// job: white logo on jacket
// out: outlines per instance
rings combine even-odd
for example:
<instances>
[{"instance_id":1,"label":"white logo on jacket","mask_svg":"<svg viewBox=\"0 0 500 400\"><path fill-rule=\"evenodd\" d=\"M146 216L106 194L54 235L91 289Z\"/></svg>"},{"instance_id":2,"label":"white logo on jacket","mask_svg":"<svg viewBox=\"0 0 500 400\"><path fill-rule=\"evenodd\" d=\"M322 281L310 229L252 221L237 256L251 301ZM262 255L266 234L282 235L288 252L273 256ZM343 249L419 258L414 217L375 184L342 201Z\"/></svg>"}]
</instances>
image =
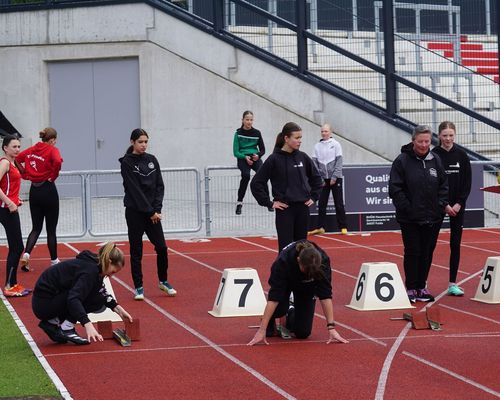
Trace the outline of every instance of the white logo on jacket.
<instances>
[{"instance_id":1,"label":"white logo on jacket","mask_svg":"<svg viewBox=\"0 0 500 400\"><path fill-rule=\"evenodd\" d=\"M295 164L294 167L303 167L303 165L302 160L299 164Z\"/></svg>"},{"instance_id":2,"label":"white logo on jacket","mask_svg":"<svg viewBox=\"0 0 500 400\"><path fill-rule=\"evenodd\" d=\"M140 166L136 165L134 167L135 170L133 172L145 177L150 175L151 173L155 172L155 169L152 169L149 173L145 174L141 172L139 167ZM154 164L152 162L147 165L151 168L154 168Z\"/></svg>"},{"instance_id":3,"label":"white logo on jacket","mask_svg":"<svg viewBox=\"0 0 500 400\"><path fill-rule=\"evenodd\" d=\"M154 169L154 163L152 162L151 161L148 165L148 166L150 169Z\"/></svg>"},{"instance_id":4,"label":"white logo on jacket","mask_svg":"<svg viewBox=\"0 0 500 400\"><path fill-rule=\"evenodd\" d=\"M437 172L435 168L430 168L429 170L429 174L432 176L437 178Z\"/></svg>"}]
</instances>

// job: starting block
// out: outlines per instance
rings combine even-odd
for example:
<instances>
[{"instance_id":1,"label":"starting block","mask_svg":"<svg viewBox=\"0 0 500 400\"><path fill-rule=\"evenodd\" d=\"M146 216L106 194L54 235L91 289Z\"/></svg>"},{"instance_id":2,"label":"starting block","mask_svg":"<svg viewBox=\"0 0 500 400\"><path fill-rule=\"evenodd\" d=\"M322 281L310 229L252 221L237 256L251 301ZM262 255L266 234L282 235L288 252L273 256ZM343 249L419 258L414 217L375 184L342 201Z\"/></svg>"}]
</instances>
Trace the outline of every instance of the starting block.
<instances>
[{"instance_id":1,"label":"starting block","mask_svg":"<svg viewBox=\"0 0 500 400\"><path fill-rule=\"evenodd\" d=\"M412 328L418 330L424 329L441 330L442 321L441 320L440 310L437 308L428 308L425 313L421 312L417 312L403 313L403 318L389 318L392 320L404 320L408 321L412 323Z\"/></svg>"},{"instance_id":2,"label":"starting block","mask_svg":"<svg viewBox=\"0 0 500 400\"><path fill-rule=\"evenodd\" d=\"M226 268L223 273L214 302L213 309L208 313L216 317L253 316L262 316L267 303L257 271L251 268Z\"/></svg>"},{"instance_id":3,"label":"starting block","mask_svg":"<svg viewBox=\"0 0 500 400\"><path fill-rule=\"evenodd\" d=\"M131 341L130 337L126 334L125 330L123 329L118 328L113 331L113 336L114 338L121 346L126 347L131 346Z\"/></svg>"},{"instance_id":4,"label":"starting block","mask_svg":"<svg viewBox=\"0 0 500 400\"><path fill-rule=\"evenodd\" d=\"M132 324L128 319L124 320L125 327L124 329L120 328L116 329L112 331L112 337L121 345L125 347L131 346L132 341L140 340L140 323L139 319L134 319L134 322Z\"/></svg>"},{"instance_id":5,"label":"starting block","mask_svg":"<svg viewBox=\"0 0 500 400\"><path fill-rule=\"evenodd\" d=\"M89 313L88 316L91 322L93 323L101 321L105 321L118 322L122 321L121 317L110 309L106 307L104 311L100 313ZM106 276L103 281L105 287L108 294L112 295L115 300L116 298L111 283L110 279Z\"/></svg>"},{"instance_id":6,"label":"starting block","mask_svg":"<svg viewBox=\"0 0 500 400\"><path fill-rule=\"evenodd\" d=\"M500 278L499 274L500 264L500 256L496 256L494 257L488 257L483 270L480 281L477 288L475 296L470 299L475 301L492 304L496 304L500 303Z\"/></svg>"},{"instance_id":7,"label":"starting block","mask_svg":"<svg viewBox=\"0 0 500 400\"><path fill-rule=\"evenodd\" d=\"M346 306L356 310L363 311L414 308L410 303L402 280L396 264L388 262L374 262L370 263L363 263L360 270L350 304Z\"/></svg>"}]
</instances>

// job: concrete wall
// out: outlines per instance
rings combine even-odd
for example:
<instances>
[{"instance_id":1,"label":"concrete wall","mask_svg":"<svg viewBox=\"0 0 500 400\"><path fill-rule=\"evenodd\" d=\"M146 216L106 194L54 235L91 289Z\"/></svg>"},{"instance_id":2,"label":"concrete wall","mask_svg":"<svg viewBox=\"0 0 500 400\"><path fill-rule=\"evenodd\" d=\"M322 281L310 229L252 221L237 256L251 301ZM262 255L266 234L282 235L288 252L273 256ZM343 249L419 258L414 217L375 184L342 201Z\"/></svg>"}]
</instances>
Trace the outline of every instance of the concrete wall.
<instances>
[{"instance_id":1,"label":"concrete wall","mask_svg":"<svg viewBox=\"0 0 500 400\"><path fill-rule=\"evenodd\" d=\"M125 5L0 14L0 108L26 138L22 145L36 141L39 129L50 123L47 62L58 60L79 60L139 57L140 68L141 114L142 127L151 133L151 152L156 154L164 167L223 165L236 164L232 155L232 142L234 130L239 127L242 111L249 109L255 113L255 127L262 131L268 151L271 151L276 134L286 121L295 121L303 127L304 138L302 150L310 153L314 144L319 138L319 123L330 122L338 133L344 148L345 164L391 161L399 152L400 146L409 140L408 135L394 127L263 62L213 37L144 4ZM125 148L128 143L129 132L125 132L123 142L116 145Z\"/></svg>"}]
</instances>

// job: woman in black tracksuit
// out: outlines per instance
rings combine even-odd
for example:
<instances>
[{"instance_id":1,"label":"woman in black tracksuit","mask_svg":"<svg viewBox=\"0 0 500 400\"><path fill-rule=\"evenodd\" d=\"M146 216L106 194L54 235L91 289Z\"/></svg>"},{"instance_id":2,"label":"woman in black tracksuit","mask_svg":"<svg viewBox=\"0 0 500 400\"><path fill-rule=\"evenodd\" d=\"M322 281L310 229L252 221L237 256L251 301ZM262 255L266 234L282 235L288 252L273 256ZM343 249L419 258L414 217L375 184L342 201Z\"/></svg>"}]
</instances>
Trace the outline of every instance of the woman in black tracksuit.
<instances>
[{"instance_id":1,"label":"woman in black tracksuit","mask_svg":"<svg viewBox=\"0 0 500 400\"><path fill-rule=\"evenodd\" d=\"M449 189L448 200L451 207L448 212L450 220L450 244L449 277L448 294L452 296L461 296L465 293L456 283L457 274L460 260L460 249L463 227L466 201L470 193L472 176L470 161L465 151L457 147L454 143L456 128L452 122L444 121L439 126L438 130L440 146L434 148L433 152L439 155L448 177L448 183Z\"/></svg>"},{"instance_id":2,"label":"woman in black tracksuit","mask_svg":"<svg viewBox=\"0 0 500 400\"><path fill-rule=\"evenodd\" d=\"M125 214L128 230L131 258L131 269L135 290L135 300L144 300L142 264L143 243L142 239L144 232L154 246L157 257L156 263L160 289L166 292L168 296L174 296L178 293L167 280L168 260L167 247L161 222L162 217L161 213L164 194L164 185L159 164L155 156L146 153L149 137L146 131L142 129L134 129L131 134L130 140L131 144L124 157L120 158L122 176L125 194L124 198Z\"/></svg>"},{"instance_id":3,"label":"woman in black tracksuit","mask_svg":"<svg viewBox=\"0 0 500 400\"><path fill-rule=\"evenodd\" d=\"M326 319L326 325L329 335L328 344L334 340L344 343L348 342L336 332L333 313L330 259L322 249L314 243L306 240L302 240L291 243L282 250L272 266L269 281L270 289L268 295L268 299L259 329L248 345L253 345L262 341L267 344L266 337L275 336L277 330L285 338L289 338L291 333L299 339L305 339L311 334L316 302L316 297L320 300L323 312ZM284 318L286 314L286 322L276 327L275 319ZM293 304L291 307L289 300L291 292L293 295Z\"/></svg>"},{"instance_id":4,"label":"woman in black tracksuit","mask_svg":"<svg viewBox=\"0 0 500 400\"><path fill-rule=\"evenodd\" d=\"M129 319L132 323L132 317L122 306L118 305L115 299L107 293L103 281L104 277L109 277L118 272L123 268L125 262L123 252L110 242L101 247L97 255L86 250L78 254L75 259L67 260L53 265L45 270L38 279L33 292L32 307L35 316L40 320L39 327L54 341L60 343L72 342L78 345L90 344L91 341L104 340L94 327L87 314L103 312L108 307L122 317ZM86 338L79 337L75 329L75 324L78 320L86 330Z\"/></svg>"},{"instance_id":5,"label":"woman in black tracksuit","mask_svg":"<svg viewBox=\"0 0 500 400\"><path fill-rule=\"evenodd\" d=\"M432 133L431 128L425 125L419 125L414 130L412 137L412 142L402 147L401 153L394 161L390 172L389 189L389 194L396 209L396 218L400 225L404 247L404 261L405 281L408 297L411 302L420 301L435 301L427 287L427 280L440 228L441 222L445 212L450 208L448 204L448 188L446 174L439 157L430 151Z\"/></svg>"},{"instance_id":6,"label":"woman in black tracksuit","mask_svg":"<svg viewBox=\"0 0 500 400\"><path fill-rule=\"evenodd\" d=\"M251 181L251 191L258 203L262 206L275 208L276 212L275 218L278 240L279 252L291 242L306 238L309 219L309 208L319 197L322 187L323 181L312 160L307 154L299 150L302 138L302 129L296 123L288 122L277 136L274 152L267 159ZM269 193L267 183L271 180L273 200L269 200Z\"/></svg>"}]
</instances>

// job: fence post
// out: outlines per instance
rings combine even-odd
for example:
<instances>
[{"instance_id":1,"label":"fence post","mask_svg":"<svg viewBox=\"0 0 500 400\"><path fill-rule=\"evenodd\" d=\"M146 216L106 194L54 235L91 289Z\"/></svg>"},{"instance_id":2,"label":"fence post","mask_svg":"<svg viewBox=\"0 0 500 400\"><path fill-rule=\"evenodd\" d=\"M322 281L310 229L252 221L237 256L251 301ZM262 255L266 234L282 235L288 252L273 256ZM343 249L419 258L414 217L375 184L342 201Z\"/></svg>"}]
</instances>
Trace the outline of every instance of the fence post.
<instances>
[{"instance_id":1,"label":"fence post","mask_svg":"<svg viewBox=\"0 0 500 400\"><path fill-rule=\"evenodd\" d=\"M213 20L214 28L215 32L219 32L223 31L224 27L224 1L222 0L212 0L213 2Z\"/></svg>"},{"instance_id":2,"label":"fence post","mask_svg":"<svg viewBox=\"0 0 500 400\"><path fill-rule=\"evenodd\" d=\"M299 73L304 73L308 70L307 53L307 40L304 34L307 28L306 21L306 0L296 0L296 7L297 45L297 67Z\"/></svg>"},{"instance_id":3,"label":"fence post","mask_svg":"<svg viewBox=\"0 0 500 400\"><path fill-rule=\"evenodd\" d=\"M394 39L394 17L393 0L383 0L384 32L384 47L385 69L386 99L386 109L389 115L395 116L397 111L397 106L396 83L393 77L395 70Z\"/></svg>"},{"instance_id":4,"label":"fence post","mask_svg":"<svg viewBox=\"0 0 500 400\"><path fill-rule=\"evenodd\" d=\"M205 191L205 217L206 233L207 237L211 236L211 228L210 223L211 225L210 206L209 181L210 179L208 166L204 171Z\"/></svg>"}]
</instances>

